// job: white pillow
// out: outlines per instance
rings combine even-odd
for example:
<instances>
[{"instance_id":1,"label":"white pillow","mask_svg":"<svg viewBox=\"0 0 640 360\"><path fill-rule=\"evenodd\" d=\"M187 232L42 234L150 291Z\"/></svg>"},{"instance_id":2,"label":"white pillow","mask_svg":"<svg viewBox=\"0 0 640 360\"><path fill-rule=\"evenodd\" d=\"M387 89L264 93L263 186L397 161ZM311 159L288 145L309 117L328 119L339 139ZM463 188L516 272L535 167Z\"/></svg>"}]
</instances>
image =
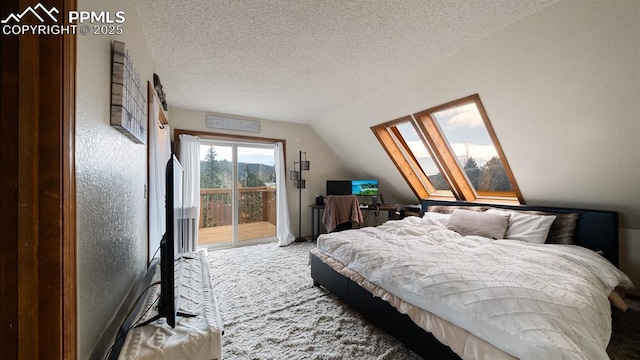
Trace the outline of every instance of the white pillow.
<instances>
[{"instance_id":1,"label":"white pillow","mask_svg":"<svg viewBox=\"0 0 640 360\"><path fill-rule=\"evenodd\" d=\"M436 225L444 227L446 227L450 217L451 217L451 214L447 214L431 212L425 212L423 216L423 222L427 225Z\"/></svg>"},{"instance_id":2,"label":"white pillow","mask_svg":"<svg viewBox=\"0 0 640 360\"><path fill-rule=\"evenodd\" d=\"M537 215L506 211L507 210L498 210L490 209L485 212L500 215L510 215L510 219L504 238L507 239L518 240L533 243L541 244L545 243L550 228L553 222L557 217L553 215Z\"/></svg>"},{"instance_id":3,"label":"white pillow","mask_svg":"<svg viewBox=\"0 0 640 360\"><path fill-rule=\"evenodd\" d=\"M452 213L450 218L447 224L447 228L456 232L464 236L473 235L481 236L492 239L503 239L509 222L509 215L495 214L484 212L479 212L459 209L455 209Z\"/></svg>"}]
</instances>

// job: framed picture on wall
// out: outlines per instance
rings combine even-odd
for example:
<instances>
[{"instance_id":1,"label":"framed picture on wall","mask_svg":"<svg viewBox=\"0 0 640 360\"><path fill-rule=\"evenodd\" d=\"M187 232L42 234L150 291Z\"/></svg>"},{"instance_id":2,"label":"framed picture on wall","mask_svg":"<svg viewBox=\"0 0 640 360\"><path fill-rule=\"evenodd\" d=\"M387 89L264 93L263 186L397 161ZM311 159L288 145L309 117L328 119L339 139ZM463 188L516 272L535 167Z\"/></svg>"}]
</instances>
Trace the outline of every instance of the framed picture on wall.
<instances>
[{"instance_id":1,"label":"framed picture on wall","mask_svg":"<svg viewBox=\"0 0 640 360\"><path fill-rule=\"evenodd\" d=\"M147 136L147 111L146 84L142 83L138 74L135 69L132 57L128 53L123 42L113 41L113 53L111 95L111 115L110 119L111 125L135 142L141 144L145 143Z\"/></svg>"}]
</instances>

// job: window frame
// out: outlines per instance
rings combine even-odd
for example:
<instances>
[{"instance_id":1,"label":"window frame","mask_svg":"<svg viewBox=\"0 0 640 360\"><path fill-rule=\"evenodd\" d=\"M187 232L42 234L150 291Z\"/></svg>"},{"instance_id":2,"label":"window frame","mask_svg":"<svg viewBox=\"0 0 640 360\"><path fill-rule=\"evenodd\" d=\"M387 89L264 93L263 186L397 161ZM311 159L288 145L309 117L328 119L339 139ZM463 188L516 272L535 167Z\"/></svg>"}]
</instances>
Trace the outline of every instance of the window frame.
<instances>
[{"instance_id":1,"label":"window frame","mask_svg":"<svg viewBox=\"0 0 640 360\"><path fill-rule=\"evenodd\" d=\"M510 166L478 94L475 94L377 125L370 127L374 134L387 153L390 158L416 196L421 199L458 200L497 203L524 204L524 200L518 186ZM471 103L475 104L512 187L513 192L495 191L477 191L472 184L433 115L435 113ZM440 173L448 184L452 192L436 190L398 130L396 126L406 122L410 122L433 159Z\"/></svg>"}]
</instances>

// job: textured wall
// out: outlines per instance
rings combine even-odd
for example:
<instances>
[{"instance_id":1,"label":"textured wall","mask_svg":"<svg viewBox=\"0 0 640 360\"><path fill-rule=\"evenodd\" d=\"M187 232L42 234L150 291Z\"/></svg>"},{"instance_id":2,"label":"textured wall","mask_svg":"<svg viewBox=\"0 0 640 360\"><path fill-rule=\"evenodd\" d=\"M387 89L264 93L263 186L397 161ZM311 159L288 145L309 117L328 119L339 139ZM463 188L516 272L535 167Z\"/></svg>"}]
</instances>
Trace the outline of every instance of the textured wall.
<instances>
[{"instance_id":1,"label":"textured wall","mask_svg":"<svg viewBox=\"0 0 640 360\"><path fill-rule=\"evenodd\" d=\"M127 1L102 1L78 0L78 10L111 11L123 10L126 14L123 36L78 35L77 50L76 164L77 176L78 332L78 359L102 358L114 335L108 333L107 328L114 320L114 314L118 311L132 286L146 269L147 249L147 201L144 196L147 179L147 154L146 145L136 144L110 125L111 41L116 40L125 42L132 55L136 67L143 81L152 80L153 63L141 30L133 2Z\"/></svg>"}]
</instances>

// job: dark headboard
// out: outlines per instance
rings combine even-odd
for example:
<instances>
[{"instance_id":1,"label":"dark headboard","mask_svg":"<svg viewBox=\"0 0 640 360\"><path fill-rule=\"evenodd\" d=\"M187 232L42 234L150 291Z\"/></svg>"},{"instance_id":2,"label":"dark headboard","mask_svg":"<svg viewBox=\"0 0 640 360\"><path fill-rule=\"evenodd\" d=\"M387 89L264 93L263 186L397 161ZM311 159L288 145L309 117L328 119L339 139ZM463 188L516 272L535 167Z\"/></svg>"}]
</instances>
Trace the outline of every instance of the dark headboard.
<instances>
[{"instance_id":1,"label":"dark headboard","mask_svg":"<svg viewBox=\"0 0 640 360\"><path fill-rule=\"evenodd\" d=\"M608 259L611 263L617 267L619 262L618 243L618 213L611 211L588 210L580 209L549 207L513 205L484 204L459 201L450 201L428 200L421 200L421 210L423 214L429 206L488 206L499 208L518 210L526 210L541 211L557 213L578 213L580 214L576 228L574 239L574 244L588 248L594 251L602 252L603 256Z\"/></svg>"}]
</instances>

